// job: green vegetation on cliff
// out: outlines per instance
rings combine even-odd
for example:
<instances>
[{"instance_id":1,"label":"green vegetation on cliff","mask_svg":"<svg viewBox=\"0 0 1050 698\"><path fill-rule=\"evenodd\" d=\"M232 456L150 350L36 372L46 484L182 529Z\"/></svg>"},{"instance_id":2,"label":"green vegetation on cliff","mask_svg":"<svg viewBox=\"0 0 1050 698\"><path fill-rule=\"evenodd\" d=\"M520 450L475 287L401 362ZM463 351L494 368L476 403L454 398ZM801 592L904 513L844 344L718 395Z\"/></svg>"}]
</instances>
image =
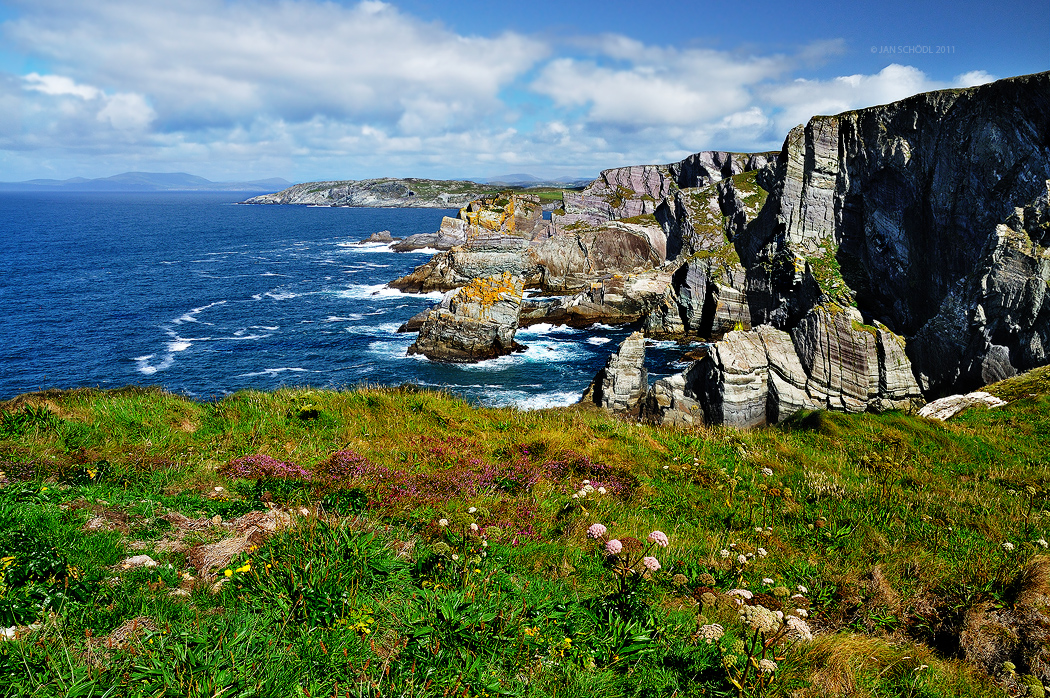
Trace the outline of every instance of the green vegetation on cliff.
<instances>
[{"instance_id":1,"label":"green vegetation on cliff","mask_svg":"<svg viewBox=\"0 0 1050 698\"><path fill-rule=\"evenodd\" d=\"M991 388L1012 402L997 411L972 410L945 424L904 415L803 414L776 428L741 433L723 428L663 429L631 424L583 407L530 412L476 407L447 394L404 387L330 391L241 392L209 404L151 390L49 392L23 396L0 406L0 630L16 639L0 642L0 695L610 696L835 695L995 696L1019 690L1046 661L1050 514L1050 372L1043 369ZM781 610L790 623L753 609L742 619L735 600L751 595L744 608ZM128 560L148 554L155 567Z\"/></svg>"}]
</instances>

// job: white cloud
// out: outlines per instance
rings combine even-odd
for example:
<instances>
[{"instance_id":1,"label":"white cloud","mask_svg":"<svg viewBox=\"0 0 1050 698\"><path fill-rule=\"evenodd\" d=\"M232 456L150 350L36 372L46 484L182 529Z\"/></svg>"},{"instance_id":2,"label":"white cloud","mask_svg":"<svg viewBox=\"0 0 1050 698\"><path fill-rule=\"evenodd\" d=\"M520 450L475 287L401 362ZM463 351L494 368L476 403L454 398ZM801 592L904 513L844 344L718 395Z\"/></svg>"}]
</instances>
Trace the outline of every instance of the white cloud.
<instances>
[{"instance_id":1,"label":"white cloud","mask_svg":"<svg viewBox=\"0 0 1050 698\"><path fill-rule=\"evenodd\" d=\"M807 122L814 115L829 115L855 109L893 102L923 92L954 87L970 87L997 79L983 71L974 71L958 76L951 83L933 80L918 68L892 63L877 73L868 75L858 74L838 77L828 80L815 80L797 79L790 83L769 88L761 96L762 101L777 112L774 119L777 130L784 133L796 125Z\"/></svg>"},{"instance_id":2,"label":"white cloud","mask_svg":"<svg viewBox=\"0 0 1050 698\"><path fill-rule=\"evenodd\" d=\"M40 75L34 72L25 76L25 80L27 89L53 96L71 95L86 100L96 99L103 95L102 91L92 86L78 84L68 77L56 75Z\"/></svg>"},{"instance_id":3,"label":"white cloud","mask_svg":"<svg viewBox=\"0 0 1050 698\"><path fill-rule=\"evenodd\" d=\"M149 96L162 129L179 130L206 126L243 124L261 114L291 121L307 121L318 115L365 121L402 121L409 130L464 127L499 106L498 92L544 55L544 44L512 32L489 38L457 35L438 25L424 23L387 4L373 0L349 7L323 2L222 2L218 0L186 0L176 3L106 0L75 5L43 0L5 28L10 40L54 63L58 72L78 81ZM40 90L76 89L78 85L52 82L40 83Z\"/></svg>"},{"instance_id":4,"label":"white cloud","mask_svg":"<svg viewBox=\"0 0 1050 698\"><path fill-rule=\"evenodd\" d=\"M653 46L621 35L584 36L558 44L514 32L485 36L459 34L439 24L424 22L378 0L343 5L319 0L94 0L88 3L38 0L21 3L21 16L0 26L5 49L20 52L47 68L20 77L0 72L0 152L0 179L29 178L47 162L67 168L63 176L112 174L126 169L183 170L218 179L277 175L310 179L388 175L455 176L502 174L512 169L543 175L578 174L618 165L673 161L701 149L767 150L779 148L788 129L812 116L892 101L927 89L978 84L995 78L977 69L941 84L914 67L893 64L878 72L825 79L793 79L845 51L842 40L816 42L781 53Z\"/></svg>"},{"instance_id":5,"label":"white cloud","mask_svg":"<svg viewBox=\"0 0 1050 698\"><path fill-rule=\"evenodd\" d=\"M752 86L781 75L791 66L781 57L736 56L728 53L705 49L678 50L649 47L623 37L607 37L601 46L603 58L612 60L561 58L548 63L533 84L533 89L550 97L558 106L567 108L586 107L587 119L597 124L635 127L662 124L687 125L715 120L750 106Z\"/></svg>"}]
</instances>

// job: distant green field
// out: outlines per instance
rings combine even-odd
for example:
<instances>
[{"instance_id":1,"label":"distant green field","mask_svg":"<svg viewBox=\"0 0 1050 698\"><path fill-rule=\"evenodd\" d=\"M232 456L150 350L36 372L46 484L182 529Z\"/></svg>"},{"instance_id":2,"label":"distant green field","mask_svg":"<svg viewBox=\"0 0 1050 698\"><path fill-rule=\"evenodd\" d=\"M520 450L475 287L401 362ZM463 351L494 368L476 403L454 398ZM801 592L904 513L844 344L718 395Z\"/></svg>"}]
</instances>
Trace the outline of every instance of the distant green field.
<instances>
[{"instance_id":1,"label":"distant green field","mask_svg":"<svg viewBox=\"0 0 1050 698\"><path fill-rule=\"evenodd\" d=\"M209 404L149 389L55 391L22 396L0 406L0 630L15 638L0 643L0 695L92 696L971 696L1036 695L1034 673L1046 670L1050 579L1050 372L1041 370L990 388L1012 402L999 410L973 409L944 424L902 414L803 414L778 427L742 432L721 428L669 429L630 423L581 407L528 412L477 407L448 394L410 387L242 392ZM125 559L146 554L158 565L124 567Z\"/></svg>"}]
</instances>

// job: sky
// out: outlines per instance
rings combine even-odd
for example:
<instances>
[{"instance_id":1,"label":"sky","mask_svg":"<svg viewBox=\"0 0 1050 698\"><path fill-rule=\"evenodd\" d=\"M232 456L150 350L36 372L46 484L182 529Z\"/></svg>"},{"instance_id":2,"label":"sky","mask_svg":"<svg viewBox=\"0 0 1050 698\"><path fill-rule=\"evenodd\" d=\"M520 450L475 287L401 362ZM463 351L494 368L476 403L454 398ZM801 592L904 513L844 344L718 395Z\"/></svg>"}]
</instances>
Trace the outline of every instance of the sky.
<instances>
[{"instance_id":1,"label":"sky","mask_svg":"<svg viewBox=\"0 0 1050 698\"><path fill-rule=\"evenodd\" d=\"M789 129L813 116L880 104L929 90L972 85L1050 69L1050 2L1030 0L1002 4L969 1L789 2L565 0L504 3L493 0L371 0L338 2L315 0L0 0L0 181L104 177L127 171L187 172L220 182L280 177L296 182L377 177L479 178L526 172L541 177L592 177L606 167L676 161L699 150L778 151Z\"/></svg>"}]
</instances>

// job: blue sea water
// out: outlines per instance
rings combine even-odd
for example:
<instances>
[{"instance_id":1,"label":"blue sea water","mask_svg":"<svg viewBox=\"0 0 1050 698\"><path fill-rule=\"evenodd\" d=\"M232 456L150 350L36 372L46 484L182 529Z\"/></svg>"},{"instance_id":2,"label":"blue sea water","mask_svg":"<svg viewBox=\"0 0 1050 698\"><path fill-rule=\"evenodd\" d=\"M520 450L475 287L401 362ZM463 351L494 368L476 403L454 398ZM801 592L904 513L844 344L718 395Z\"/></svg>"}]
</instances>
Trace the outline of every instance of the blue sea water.
<instances>
[{"instance_id":1,"label":"blue sea water","mask_svg":"<svg viewBox=\"0 0 1050 698\"><path fill-rule=\"evenodd\" d=\"M429 253L393 253L386 245L358 243L376 231L389 230L397 237L436 230L447 210L235 205L244 193L0 193L0 400L40 389L155 385L197 398L211 399L245 388L269 390L285 385L342 388L363 384L415 384L449 389L482 404L536 408L573 403L628 331L624 328L597 328L585 331L543 325L518 331L517 339L527 351L473 365L445 365L405 353L416 336L395 331L405 320L439 300L441 294L402 294L384 287L387 282L428 261ZM661 342L648 350L647 365L654 376L671 374L682 349Z\"/></svg>"}]
</instances>

